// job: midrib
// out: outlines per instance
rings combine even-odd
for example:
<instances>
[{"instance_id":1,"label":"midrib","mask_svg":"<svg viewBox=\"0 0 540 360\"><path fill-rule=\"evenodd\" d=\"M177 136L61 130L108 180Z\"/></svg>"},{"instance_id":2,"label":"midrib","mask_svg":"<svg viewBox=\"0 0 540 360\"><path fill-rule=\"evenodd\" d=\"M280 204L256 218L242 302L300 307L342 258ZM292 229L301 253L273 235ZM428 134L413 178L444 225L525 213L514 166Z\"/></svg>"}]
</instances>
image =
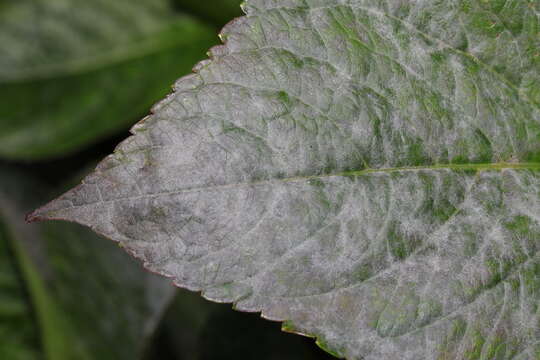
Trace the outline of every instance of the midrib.
<instances>
[{"instance_id":1,"label":"midrib","mask_svg":"<svg viewBox=\"0 0 540 360\"><path fill-rule=\"evenodd\" d=\"M217 185L205 185L171 191L167 192L145 194L129 198L165 195L184 192L195 191L208 190L226 188L233 188L239 186L245 186L256 185L280 182L285 182L304 181L314 179L320 179L334 177L351 177L367 175L377 173L389 173L415 171L430 170L471 170L475 171L498 170L513 169L540 170L540 162L509 163L501 162L499 163L458 164L440 164L425 166L415 166L384 168L369 168L361 170L312 175L286 177L278 178L278 177L261 180Z\"/></svg>"},{"instance_id":2,"label":"midrib","mask_svg":"<svg viewBox=\"0 0 540 360\"><path fill-rule=\"evenodd\" d=\"M169 191L144 194L124 197L73 206L70 206L74 208L98 204L108 203L125 200L133 200L154 197L165 196L183 193L232 188L243 186L250 186L268 184L280 182L285 182L304 181L314 179L320 179L334 177L351 177L367 175L377 173L389 173L415 171L430 170L471 170L476 172L492 170L501 171L507 169L540 170L540 162L509 163L505 162L497 163L459 164L440 164L425 166L416 166L385 168L372 168L355 171L346 171L342 172L316 175L266 179L257 181L216 185L197 186ZM54 204L56 200L36 210L27 216L26 221L31 222L54 218L53 214L47 214L49 211L49 206ZM62 210L56 209L52 211Z\"/></svg>"},{"instance_id":3,"label":"midrib","mask_svg":"<svg viewBox=\"0 0 540 360\"><path fill-rule=\"evenodd\" d=\"M523 169L540 170L540 162L511 163L503 162L498 163L486 163L464 164L440 164L425 166L394 167L392 168L367 169L356 171L348 171L335 175L348 176L359 176L365 174L381 172L386 173L392 172L407 171L430 170L446 169L451 170L473 170L477 171L492 170L517 169ZM329 176L334 176L330 174Z\"/></svg>"},{"instance_id":4,"label":"midrib","mask_svg":"<svg viewBox=\"0 0 540 360\"><path fill-rule=\"evenodd\" d=\"M518 163L500 162L498 163L485 163L463 164L440 164L421 166L413 166L382 168L369 168L361 170L324 174L308 176L300 176L276 179L263 180L261 181L250 183L244 183L246 185L271 182L276 180L283 181L297 181L322 178L334 177L345 176L343 177L360 176L375 173L388 173L414 171L431 170L470 170L477 171L496 170L515 169L540 170L540 162L528 162ZM229 186L242 185L240 184L232 184L223 186Z\"/></svg>"}]
</instances>

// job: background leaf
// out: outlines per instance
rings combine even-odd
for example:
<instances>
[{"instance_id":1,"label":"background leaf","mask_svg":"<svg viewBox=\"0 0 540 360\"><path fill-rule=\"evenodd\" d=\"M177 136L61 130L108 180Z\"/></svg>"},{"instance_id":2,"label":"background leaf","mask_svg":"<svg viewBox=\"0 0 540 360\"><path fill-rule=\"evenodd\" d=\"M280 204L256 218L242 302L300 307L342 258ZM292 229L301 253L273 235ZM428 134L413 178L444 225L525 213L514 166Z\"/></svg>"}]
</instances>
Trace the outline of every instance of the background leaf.
<instances>
[{"instance_id":1,"label":"background leaf","mask_svg":"<svg viewBox=\"0 0 540 360\"><path fill-rule=\"evenodd\" d=\"M23 360L29 360L38 359L39 348L40 348L37 324L33 315L26 290L23 285L20 272L14 260L13 251L11 251L8 241L8 233L4 224L0 221L0 333L0 337L2 340L0 344L0 357L4 359Z\"/></svg>"},{"instance_id":2,"label":"background leaf","mask_svg":"<svg viewBox=\"0 0 540 360\"><path fill-rule=\"evenodd\" d=\"M4 4L0 11L0 119L1 123L0 142L0 156L15 159L38 159L67 154L127 126L137 117L144 115L150 105L166 94L169 86L176 78L189 71L191 67L215 41L215 29L192 18L174 12L169 2L164 0L122 1L51 0L43 1L23 0Z\"/></svg>"}]
</instances>

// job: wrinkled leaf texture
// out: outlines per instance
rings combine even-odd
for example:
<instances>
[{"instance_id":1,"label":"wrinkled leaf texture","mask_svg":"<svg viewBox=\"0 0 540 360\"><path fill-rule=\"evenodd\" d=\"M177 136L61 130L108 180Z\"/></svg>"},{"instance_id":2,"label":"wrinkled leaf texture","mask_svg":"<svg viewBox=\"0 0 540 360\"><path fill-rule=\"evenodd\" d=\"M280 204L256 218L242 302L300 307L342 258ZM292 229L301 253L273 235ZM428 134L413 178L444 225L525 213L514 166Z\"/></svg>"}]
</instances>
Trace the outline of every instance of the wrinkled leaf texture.
<instances>
[{"instance_id":1,"label":"wrinkled leaf texture","mask_svg":"<svg viewBox=\"0 0 540 360\"><path fill-rule=\"evenodd\" d=\"M248 15L229 24L221 33L226 45L211 49L211 59L196 66L196 73L177 81L174 94L154 107L152 114L134 127L132 133L82 184L29 216L29 220L60 219L82 223L124 245L150 269L169 277L179 286L199 291L210 300L233 303L238 310L260 312L267 319L284 321L284 329L317 337L317 343L333 354L351 359L514 359L537 359L540 355L540 162L539 1L493 1L251 0L243 7Z\"/></svg>"}]
</instances>

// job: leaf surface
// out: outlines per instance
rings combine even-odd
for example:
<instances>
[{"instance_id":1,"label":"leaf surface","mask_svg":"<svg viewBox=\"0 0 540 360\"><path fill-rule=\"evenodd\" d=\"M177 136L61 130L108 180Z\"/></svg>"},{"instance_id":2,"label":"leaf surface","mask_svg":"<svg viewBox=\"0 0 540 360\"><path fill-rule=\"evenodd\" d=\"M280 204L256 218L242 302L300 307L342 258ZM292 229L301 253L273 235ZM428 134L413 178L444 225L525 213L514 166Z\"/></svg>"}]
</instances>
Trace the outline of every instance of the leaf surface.
<instances>
[{"instance_id":1,"label":"leaf surface","mask_svg":"<svg viewBox=\"0 0 540 360\"><path fill-rule=\"evenodd\" d=\"M0 11L0 120L2 127L0 134L0 156L18 159L38 159L61 155L71 152L127 126L136 118L144 114L153 103L165 95L173 81L190 70L193 63L200 60L207 48L215 42L214 29L191 18L174 12L167 0L119 1L91 0L23 0L5 3Z\"/></svg>"},{"instance_id":2,"label":"leaf surface","mask_svg":"<svg viewBox=\"0 0 540 360\"><path fill-rule=\"evenodd\" d=\"M316 336L318 344L335 355L355 359L536 359L540 351L540 256L540 103L538 42L540 27L537 1L332 1L302 0L272 1L252 0L244 6L248 15L229 24L221 33L227 44L211 49L212 59L198 64L195 73L176 82L175 93L153 108L154 114L136 125L127 139L82 184L29 216L29 220L58 219L79 222L122 244L150 269L172 278L177 285L202 292L207 299L235 303L236 309L257 312L270 319L284 321L285 330Z\"/></svg>"},{"instance_id":3,"label":"leaf surface","mask_svg":"<svg viewBox=\"0 0 540 360\"><path fill-rule=\"evenodd\" d=\"M0 331L5 331L7 335L0 337L0 353L7 359L43 359L57 360L86 359L141 359L146 343L156 327L158 320L174 293L173 288L164 280L137 267L131 258L112 243L75 224L46 224L29 227L22 223L21 216L28 207L33 205L43 188L26 178L25 174L3 166L0 170L0 223L5 224L0 235L2 249L12 249L0 254L6 261L2 263L2 269L11 263L11 280L2 289L0 300L0 310L18 302L19 312L10 315L19 317L13 318L0 312Z\"/></svg>"}]
</instances>

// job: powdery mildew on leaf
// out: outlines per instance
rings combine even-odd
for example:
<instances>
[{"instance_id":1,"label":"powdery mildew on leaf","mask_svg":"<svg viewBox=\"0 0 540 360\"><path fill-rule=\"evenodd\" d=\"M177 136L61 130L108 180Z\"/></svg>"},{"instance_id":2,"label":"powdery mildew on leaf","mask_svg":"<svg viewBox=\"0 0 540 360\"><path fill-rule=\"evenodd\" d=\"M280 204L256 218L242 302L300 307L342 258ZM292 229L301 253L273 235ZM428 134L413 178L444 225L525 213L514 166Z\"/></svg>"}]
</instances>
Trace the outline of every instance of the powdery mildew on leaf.
<instances>
[{"instance_id":1,"label":"powdery mildew on leaf","mask_svg":"<svg viewBox=\"0 0 540 360\"><path fill-rule=\"evenodd\" d=\"M261 312L264 317L285 322L285 330L314 335L321 346L334 354L352 359L536 359L540 353L540 254L540 154L539 71L538 42L540 27L537 1L364 1L252 0L244 7L248 16L235 20L222 31L226 45L211 49L212 59L197 65L195 74L177 81L174 94L153 108L153 114L134 127L133 134L78 187L30 215L29 219L63 219L82 223L122 244L150 269L172 278L177 285L202 292L204 297L221 302L234 302L236 309Z\"/></svg>"}]
</instances>

